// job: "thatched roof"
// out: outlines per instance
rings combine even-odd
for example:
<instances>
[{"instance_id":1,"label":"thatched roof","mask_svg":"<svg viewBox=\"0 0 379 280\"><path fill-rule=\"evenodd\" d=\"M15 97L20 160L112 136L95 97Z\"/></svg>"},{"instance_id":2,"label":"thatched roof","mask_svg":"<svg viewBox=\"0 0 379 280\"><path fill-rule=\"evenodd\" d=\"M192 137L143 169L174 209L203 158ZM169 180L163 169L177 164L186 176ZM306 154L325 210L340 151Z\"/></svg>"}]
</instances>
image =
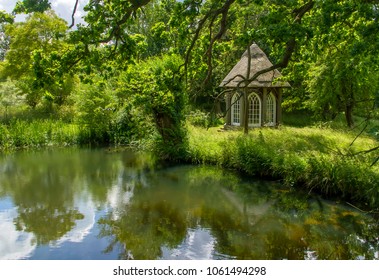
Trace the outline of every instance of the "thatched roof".
<instances>
[{"instance_id":1,"label":"thatched roof","mask_svg":"<svg viewBox=\"0 0 379 280\"><path fill-rule=\"evenodd\" d=\"M233 68L220 84L221 87L228 87L233 88L238 87L238 83L242 81L242 77L238 77L238 75L246 77L247 73L248 59L248 51L246 50L242 56L240 60ZM281 81L274 81L278 78L283 76L281 74L276 68L275 70L262 74L255 80L247 86L252 88L275 87L290 87L289 83ZM250 70L250 78L259 71L267 68L273 65L269 60L265 54L255 43L250 46L251 59ZM242 87L245 85L241 82L240 87Z\"/></svg>"}]
</instances>

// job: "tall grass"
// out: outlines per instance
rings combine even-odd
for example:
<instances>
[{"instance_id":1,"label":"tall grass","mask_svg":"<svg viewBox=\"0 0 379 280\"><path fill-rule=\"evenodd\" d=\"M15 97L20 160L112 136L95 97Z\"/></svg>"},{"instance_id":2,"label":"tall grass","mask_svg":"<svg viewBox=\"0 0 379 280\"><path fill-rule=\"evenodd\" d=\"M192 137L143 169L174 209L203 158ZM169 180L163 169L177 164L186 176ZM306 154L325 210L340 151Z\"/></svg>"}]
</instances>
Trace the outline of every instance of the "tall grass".
<instances>
[{"instance_id":1,"label":"tall grass","mask_svg":"<svg viewBox=\"0 0 379 280\"><path fill-rule=\"evenodd\" d=\"M216 128L205 129L189 126L190 139L189 144L189 161L197 163L209 163L239 170L249 175L274 178L282 181L285 186L300 187L310 192L322 193L327 196L334 196L351 201L365 203L372 207L379 207L379 167L371 165L377 155L372 153L355 155L360 152L379 145L377 141L367 136L361 136L351 145L356 133L352 131L348 132L328 128L310 127L282 127L278 129L257 129L250 131L248 135L243 135L241 131L221 131Z\"/></svg>"},{"instance_id":2,"label":"tall grass","mask_svg":"<svg viewBox=\"0 0 379 280\"><path fill-rule=\"evenodd\" d=\"M56 146L74 145L79 143L83 133L77 125L67 123L60 120L50 120L46 119L30 121L14 119L7 124L0 124L0 150L31 147Z\"/></svg>"}]
</instances>

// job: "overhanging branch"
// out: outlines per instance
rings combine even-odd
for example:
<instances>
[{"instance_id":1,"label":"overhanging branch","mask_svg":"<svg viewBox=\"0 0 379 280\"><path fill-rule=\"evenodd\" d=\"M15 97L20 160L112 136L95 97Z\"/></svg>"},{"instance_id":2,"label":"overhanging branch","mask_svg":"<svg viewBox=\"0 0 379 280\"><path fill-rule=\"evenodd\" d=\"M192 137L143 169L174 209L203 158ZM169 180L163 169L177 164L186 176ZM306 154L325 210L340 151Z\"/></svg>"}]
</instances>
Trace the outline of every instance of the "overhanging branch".
<instances>
[{"instance_id":1,"label":"overhanging branch","mask_svg":"<svg viewBox=\"0 0 379 280\"><path fill-rule=\"evenodd\" d=\"M79 0L76 0L73 10L71 17L72 21L70 26L67 28L71 29L75 24L75 14L78 6Z\"/></svg>"}]
</instances>

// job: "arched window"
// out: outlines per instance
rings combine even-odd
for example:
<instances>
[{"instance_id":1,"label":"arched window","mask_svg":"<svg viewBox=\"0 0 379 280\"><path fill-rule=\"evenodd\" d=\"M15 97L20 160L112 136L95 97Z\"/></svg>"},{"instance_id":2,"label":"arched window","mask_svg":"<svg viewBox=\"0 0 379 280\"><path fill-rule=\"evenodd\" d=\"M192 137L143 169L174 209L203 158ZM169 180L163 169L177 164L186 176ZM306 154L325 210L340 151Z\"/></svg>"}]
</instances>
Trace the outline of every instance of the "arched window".
<instances>
[{"instance_id":1,"label":"arched window","mask_svg":"<svg viewBox=\"0 0 379 280\"><path fill-rule=\"evenodd\" d=\"M234 125L240 125L241 111L241 102L240 95L237 93L236 93L232 96L231 103L231 124Z\"/></svg>"},{"instance_id":2,"label":"arched window","mask_svg":"<svg viewBox=\"0 0 379 280\"><path fill-rule=\"evenodd\" d=\"M271 93L267 96L266 115L266 124L269 126L275 126L276 124L276 100L275 96Z\"/></svg>"},{"instance_id":3,"label":"arched window","mask_svg":"<svg viewBox=\"0 0 379 280\"><path fill-rule=\"evenodd\" d=\"M249 104L249 110L248 114L249 118L248 117L249 123L248 121L250 127L255 127L261 126L261 101L257 94L255 93L251 93L248 98Z\"/></svg>"}]
</instances>

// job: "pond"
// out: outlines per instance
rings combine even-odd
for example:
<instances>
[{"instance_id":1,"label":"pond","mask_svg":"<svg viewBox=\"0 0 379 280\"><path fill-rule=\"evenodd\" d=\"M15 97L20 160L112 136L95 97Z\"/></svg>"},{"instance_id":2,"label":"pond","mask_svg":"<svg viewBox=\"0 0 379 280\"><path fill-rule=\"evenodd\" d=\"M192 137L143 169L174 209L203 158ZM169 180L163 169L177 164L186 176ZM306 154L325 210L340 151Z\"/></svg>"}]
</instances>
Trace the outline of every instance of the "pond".
<instances>
[{"instance_id":1,"label":"pond","mask_svg":"<svg viewBox=\"0 0 379 280\"><path fill-rule=\"evenodd\" d=\"M153 164L148 155L125 150L67 148L50 150L26 151L0 155L0 259L84 259L89 260L102 259L266 259L379 259L379 225L374 218L342 203L326 201L282 187L279 183L246 178L230 171L208 166L175 165L167 166Z\"/></svg>"}]
</instances>

